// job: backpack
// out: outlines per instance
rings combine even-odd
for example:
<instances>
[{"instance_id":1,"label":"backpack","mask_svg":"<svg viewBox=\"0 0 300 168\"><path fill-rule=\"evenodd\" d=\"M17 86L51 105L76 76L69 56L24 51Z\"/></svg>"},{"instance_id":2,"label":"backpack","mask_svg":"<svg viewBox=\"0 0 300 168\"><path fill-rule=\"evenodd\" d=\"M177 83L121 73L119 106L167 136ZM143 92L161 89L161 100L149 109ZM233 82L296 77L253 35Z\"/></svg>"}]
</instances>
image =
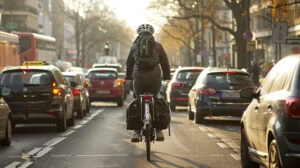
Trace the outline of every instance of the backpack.
<instances>
[{"instance_id":1,"label":"backpack","mask_svg":"<svg viewBox=\"0 0 300 168\"><path fill-rule=\"evenodd\" d=\"M137 51L135 55L135 60L139 70L148 70L152 69L158 64L158 60L157 55L155 52L155 40L152 34L150 33L145 33L140 36L136 43L137 47Z\"/></svg>"}]
</instances>

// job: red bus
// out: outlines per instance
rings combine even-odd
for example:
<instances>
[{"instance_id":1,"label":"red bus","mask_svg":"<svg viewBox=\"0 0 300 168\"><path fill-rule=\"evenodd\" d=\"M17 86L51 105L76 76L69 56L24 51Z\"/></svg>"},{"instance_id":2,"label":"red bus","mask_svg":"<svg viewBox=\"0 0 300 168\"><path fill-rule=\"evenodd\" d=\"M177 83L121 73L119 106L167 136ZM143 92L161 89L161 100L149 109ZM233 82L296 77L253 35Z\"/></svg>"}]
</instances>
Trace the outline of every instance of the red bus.
<instances>
[{"instance_id":1,"label":"red bus","mask_svg":"<svg viewBox=\"0 0 300 168\"><path fill-rule=\"evenodd\" d=\"M34 33L24 32L19 32L15 33L19 36L20 50L20 61L21 65L24 61L46 61L50 63L51 64L55 64L57 60L56 47L56 39L53 37Z\"/></svg>"},{"instance_id":2,"label":"red bus","mask_svg":"<svg viewBox=\"0 0 300 168\"><path fill-rule=\"evenodd\" d=\"M0 70L4 68L6 66L13 66L20 65L19 48L19 39L17 35L0 31Z\"/></svg>"}]
</instances>

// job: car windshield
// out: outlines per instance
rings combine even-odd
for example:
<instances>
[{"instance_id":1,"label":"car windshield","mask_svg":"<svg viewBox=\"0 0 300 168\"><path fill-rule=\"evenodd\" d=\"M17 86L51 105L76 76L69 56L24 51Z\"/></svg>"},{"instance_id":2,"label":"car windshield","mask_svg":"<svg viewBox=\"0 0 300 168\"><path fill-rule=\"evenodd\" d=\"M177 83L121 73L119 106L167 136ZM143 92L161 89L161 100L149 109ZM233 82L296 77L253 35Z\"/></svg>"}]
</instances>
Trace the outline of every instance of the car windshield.
<instances>
[{"instance_id":1,"label":"car windshield","mask_svg":"<svg viewBox=\"0 0 300 168\"><path fill-rule=\"evenodd\" d=\"M238 85L244 85L250 83L252 83L249 75L244 73L231 73L222 72L218 73L211 73L207 75L206 81L208 84L225 85L223 84Z\"/></svg>"},{"instance_id":2,"label":"car windshield","mask_svg":"<svg viewBox=\"0 0 300 168\"><path fill-rule=\"evenodd\" d=\"M195 81L200 73L200 71L180 71L178 74L176 79L179 80L184 81L189 80L193 80Z\"/></svg>"},{"instance_id":3,"label":"car windshield","mask_svg":"<svg viewBox=\"0 0 300 168\"><path fill-rule=\"evenodd\" d=\"M110 71L104 71L106 72L98 71L93 71L89 73L88 76L90 79L116 79L117 77L117 76L116 72Z\"/></svg>"},{"instance_id":4,"label":"car windshield","mask_svg":"<svg viewBox=\"0 0 300 168\"><path fill-rule=\"evenodd\" d=\"M46 85L50 84L50 79L47 73L48 72L40 71L36 71L30 70L32 71L19 71L5 72L0 75L0 85L3 86L12 86L31 85Z\"/></svg>"}]
</instances>

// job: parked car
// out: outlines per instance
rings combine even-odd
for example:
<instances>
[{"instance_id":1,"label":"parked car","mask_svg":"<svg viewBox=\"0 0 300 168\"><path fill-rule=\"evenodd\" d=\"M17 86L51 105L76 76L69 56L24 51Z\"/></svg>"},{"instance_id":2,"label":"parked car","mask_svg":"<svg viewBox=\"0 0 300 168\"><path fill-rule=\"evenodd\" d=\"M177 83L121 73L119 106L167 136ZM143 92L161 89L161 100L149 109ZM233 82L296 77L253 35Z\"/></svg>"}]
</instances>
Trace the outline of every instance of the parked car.
<instances>
[{"instance_id":1,"label":"parked car","mask_svg":"<svg viewBox=\"0 0 300 168\"><path fill-rule=\"evenodd\" d=\"M65 131L67 125L74 125L73 100L73 95L71 89L62 75L61 71L55 66L51 65L47 65L42 62L38 64L34 61L32 65L29 61L25 66L5 67L0 75L0 88L6 87L10 95L2 95L6 102L8 103L12 113L12 125L14 128L15 124L24 123L56 123L58 131Z\"/></svg>"},{"instance_id":2,"label":"parked car","mask_svg":"<svg viewBox=\"0 0 300 168\"><path fill-rule=\"evenodd\" d=\"M291 168L300 167L300 82L300 54L285 57L276 64L267 75L257 92L253 94L253 100L243 114L241 121L241 159L242 167L259 167L259 165L266 167L274 167Z\"/></svg>"},{"instance_id":3,"label":"parked car","mask_svg":"<svg viewBox=\"0 0 300 168\"><path fill-rule=\"evenodd\" d=\"M166 92L167 86L169 82L168 80L168 82L163 80L162 83L160 90L160 94L166 101ZM170 69L171 79L173 75L176 70L176 68L172 68Z\"/></svg>"},{"instance_id":4,"label":"parked car","mask_svg":"<svg viewBox=\"0 0 300 168\"><path fill-rule=\"evenodd\" d=\"M217 68L209 67L202 71L196 81L195 85L191 89L188 95L189 100L188 105L188 118L195 121L197 123L201 123L204 121L204 117L209 116L237 116L241 117L244 111L252 100L251 95L253 91L256 87L252 81L248 72L238 69Z\"/></svg>"},{"instance_id":5,"label":"parked car","mask_svg":"<svg viewBox=\"0 0 300 168\"><path fill-rule=\"evenodd\" d=\"M113 102L117 102L118 107L119 106L123 106L124 100L124 87L122 81L119 79L118 72L115 68L92 68L87 72L90 84L88 87L89 94L90 98L90 102L100 101Z\"/></svg>"},{"instance_id":6,"label":"parked car","mask_svg":"<svg viewBox=\"0 0 300 168\"><path fill-rule=\"evenodd\" d=\"M194 84L198 76L202 71L205 68L201 67L195 67L191 66L193 67L178 67L174 73L174 74L167 87L166 92L166 99L169 104L171 110L174 111L176 110L176 106L183 106L187 107L188 103L188 94L191 88Z\"/></svg>"},{"instance_id":7,"label":"parked car","mask_svg":"<svg viewBox=\"0 0 300 168\"><path fill-rule=\"evenodd\" d=\"M10 92L5 88L1 88L0 91L0 145L4 146L8 146L11 144L12 134L11 111L8 104L6 102L3 98L2 95L5 96L9 96Z\"/></svg>"},{"instance_id":8,"label":"parked car","mask_svg":"<svg viewBox=\"0 0 300 168\"><path fill-rule=\"evenodd\" d=\"M130 87L131 83L130 82L126 82L125 77L125 73L118 73L119 77L122 81L122 82L124 85L124 99L125 99L128 97L126 96L130 94Z\"/></svg>"},{"instance_id":9,"label":"parked car","mask_svg":"<svg viewBox=\"0 0 300 168\"><path fill-rule=\"evenodd\" d=\"M89 114L89 106L90 106L88 94L88 90L81 79L80 74L76 72L62 72L62 73L70 87L71 87L74 98L74 103L73 110L76 111L77 117L78 118L82 119L88 112Z\"/></svg>"}]
</instances>

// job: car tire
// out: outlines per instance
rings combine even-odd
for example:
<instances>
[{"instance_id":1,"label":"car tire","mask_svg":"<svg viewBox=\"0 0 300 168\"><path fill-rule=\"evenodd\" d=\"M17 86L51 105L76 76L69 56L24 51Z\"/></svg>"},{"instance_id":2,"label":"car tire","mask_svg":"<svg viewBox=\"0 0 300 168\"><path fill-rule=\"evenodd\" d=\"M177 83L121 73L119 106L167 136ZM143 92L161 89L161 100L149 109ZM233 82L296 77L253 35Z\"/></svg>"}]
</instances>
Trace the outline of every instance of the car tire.
<instances>
[{"instance_id":1,"label":"car tire","mask_svg":"<svg viewBox=\"0 0 300 168\"><path fill-rule=\"evenodd\" d=\"M9 146L11 144L12 134L12 124L10 116L8 119L6 130L4 139L0 141L0 144L3 146Z\"/></svg>"},{"instance_id":2,"label":"car tire","mask_svg":"<svg viewBox=\"0 0 300 168\"><path fill-rule=\"evenodd\" d=\"M191 105L188 105L187 118L190 120L194 120L194 114L191 110Z\"/></svg>"},{"instance_id":3,"label":"car tire","mask_svg":"<svg viewBox=\"0 0 300 168\"><path fill-rule=\"evenodd\" d=\"M205 115L203 114L200 113L202 112L195 112L194 115L194 122L198 124L200 124L204 122L204 119Z\"/></svg>"},{"instance_id":4,"label":"car tire","mask_svg":"<svg viewBox=\"0 0 300 168\"><path fill-rule=\"evenodd\" d=\"M119 107L123 106L124 102L123 98L120 98L117 102L117 106Z\"/></svg>"},{"instance_id":5,"label":"car tire","mask_svg":"<svg viewBox=\"0 0 300 168\"><path fill-rule=\"evenodd\" d=\"M88 103L86 104L87 108L86 106L86 112L87 114L90 113L90 103Z\"/></svg>"},{"instance_id":6,"label":"car tire","mask_svg":"<svg viewBox=\"0 0 300 168\"><path fill-rule=\"evenodd\" d=\"M82 119L84 115L84 111L81 105L77 113L77 115L76 117L79 119Z\"/></svg>"},{"instance_id":7,"label":"car tire","mask_svg":"<svg viewBox=\"0 0 300 168\"><path fill-rule=\"evenodd\" d=\"M250 159L248 148L249 144L247 139L246 134L244 129L242 129L241 132L241 139L240 148L241 162L242 168L259 168L259 164L256 163L251 160Z\"/></svg>"},{"instance_id":8,"label":"car tire","mask_svg":"<svg viewBox=\"0 0 300 168\"><path fill-rule=\"evenodd\" d=\"M69 126L74 126L75 124L75 114L73 110L72 115L70 119L68 119L67 124Z\"/></svg>"},{"instance_id":9,"label":"car tire","mask_svg":"<svg viewBox=\"0 0 300 168\"><path fill-rule=\"evenodd\" d=\"M273 167L280 168L282 167L280 163L278 148L276 140L272 140L269 146L268 156L269 167Z\"/></svg>"},{"instance_id":10,"label":"car tire","mask_svg":"<svg viewBox=\"0 0 300 168\"><path fill-rule=\"evenodd\" d=\"M57 130L60 132L66 131L67 127L66 120L66 111L65 107L62 107L62 113L61 111L62 115L63 116L59 116L57 123Z\"/></svg>"},{"instance_id":11,"label":"car tire","mask_svg":"<svg viewBox=\"0 0 300 168\"><path fill-rule=\"evenodd\" d=\"M171 101L170 106L171 111L176 111L176 108L175 103L174 105Z\"/></svg>"}]
</instances>

